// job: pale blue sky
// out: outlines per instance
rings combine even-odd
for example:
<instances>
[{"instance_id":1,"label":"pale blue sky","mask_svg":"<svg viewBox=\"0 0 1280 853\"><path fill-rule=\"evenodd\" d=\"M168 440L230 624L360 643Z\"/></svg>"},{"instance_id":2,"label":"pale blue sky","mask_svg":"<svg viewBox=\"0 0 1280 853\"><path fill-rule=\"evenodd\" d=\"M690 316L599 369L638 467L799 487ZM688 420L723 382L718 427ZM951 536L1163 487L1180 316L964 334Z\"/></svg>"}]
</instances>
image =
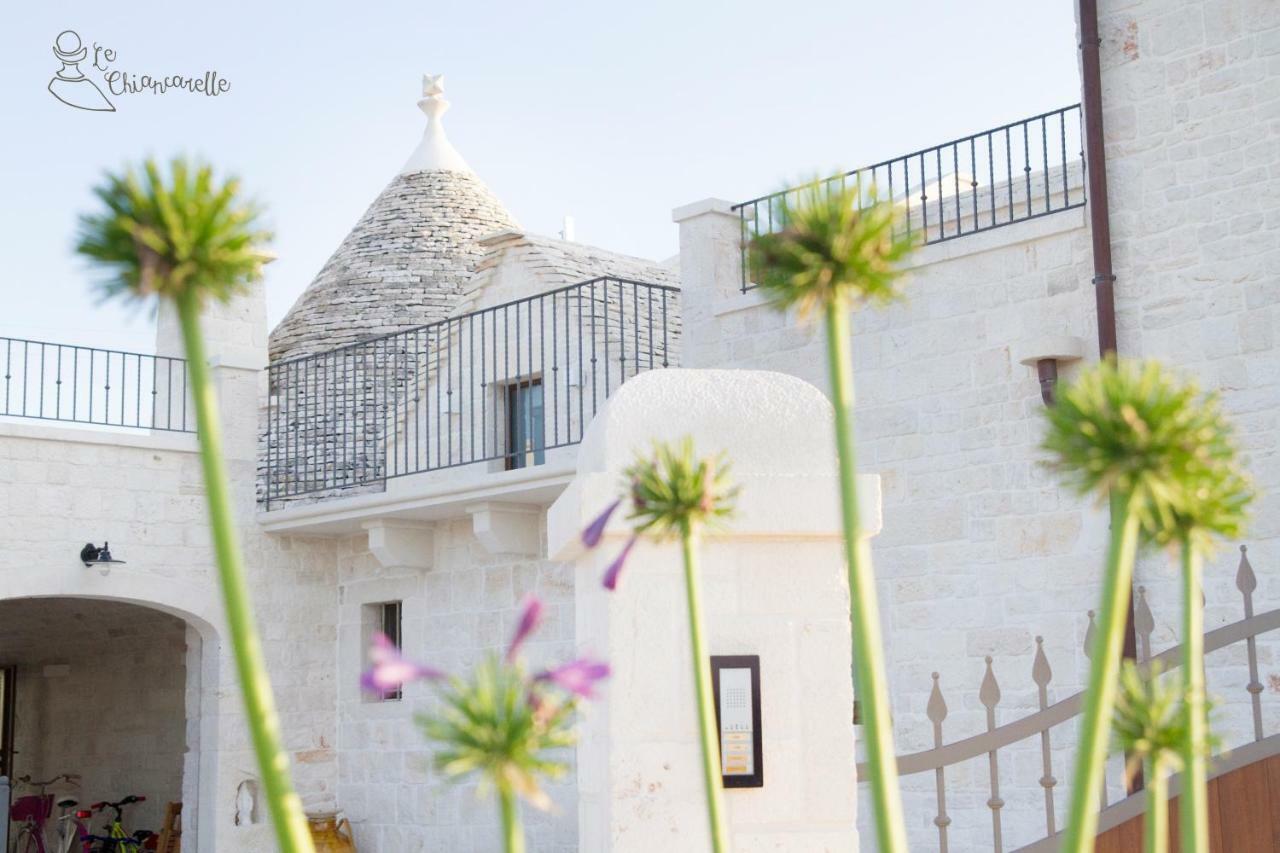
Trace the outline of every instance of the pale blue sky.
<instances>
[{"instance_id":1,"label":"pale blue sky","mask_svg":"<svg viewBox=\"0 0 1280 853\"><path fill-rule=\"evenodd\" d=\"M677 251L671 208L709 196L744 200L804 174L864 164L1079 100L1072 4L1066 0L899 0L889 3L776 0L605 2L313 2L105 3L79 1L11 6L0 29L0 277L0 334L150 351L152 320L145 314L97 304L88 270L70 251L77 214L91 205L89 190L103 171L148 154L196 153L238 173L268 210L278 237L267 283L271 323L280 318L364 209L396 172L420 138L423 118L416 106L422 71L443 72L453 107L445 121L452 142L528 230L554 235L567 212L576 218L578 240L623 252L664 259ZM50 50L57 33L67 28L118 52L114 67L135 74L196 74L215 69L232 87L218 99L180 92L119 96L115 114L71 110L45 89L59 65Z\"/></svg>"}]
</instances>

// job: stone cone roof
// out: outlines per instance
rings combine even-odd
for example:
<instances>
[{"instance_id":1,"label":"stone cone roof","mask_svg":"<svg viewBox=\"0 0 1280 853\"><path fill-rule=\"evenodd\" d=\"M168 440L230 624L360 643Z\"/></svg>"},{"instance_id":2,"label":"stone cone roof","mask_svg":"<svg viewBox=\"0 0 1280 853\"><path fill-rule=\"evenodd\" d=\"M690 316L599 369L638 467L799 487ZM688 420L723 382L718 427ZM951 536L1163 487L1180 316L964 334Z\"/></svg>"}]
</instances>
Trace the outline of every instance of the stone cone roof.
<instances>
[{"instance_id":1,"label":"stone cone roof","mask_svg":"<svg viewBox=\"0 0 1280 853\"><path fill-rule=\"evenodd\" d=\"M423 82L424 95L418 106L429 116L424 138L399 175L381 192L271 334L268 349L273 361L311 354L450 317L485 250L477 239L498 230L517 226L512 216L448 143L439 119L448 106L442 95L443 78L427 76Z\"/></svg>"},{"instance_id":2,"label":"stone cone roof","mask_svg":"<svg viewBox=\"0 0 1280 853\"><path fill-rule=\"evenodd\" d=\"M451 314L485 250L477 239L496 230L514 226L513 218L479 178L469 172L428 171L399 175L378 196L269 337L269 350L272 361L323 351L371 337L437 321Z\"/></svg>"}]
</instances>

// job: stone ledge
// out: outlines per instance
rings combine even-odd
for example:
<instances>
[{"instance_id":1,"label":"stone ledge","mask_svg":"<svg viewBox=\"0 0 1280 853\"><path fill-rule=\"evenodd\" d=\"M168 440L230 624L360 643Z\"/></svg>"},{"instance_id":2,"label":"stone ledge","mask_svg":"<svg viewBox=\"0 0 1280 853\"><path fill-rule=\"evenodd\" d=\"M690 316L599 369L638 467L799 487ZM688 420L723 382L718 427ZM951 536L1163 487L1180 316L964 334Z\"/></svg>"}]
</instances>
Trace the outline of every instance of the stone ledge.
<instances>
[{"instance_id":1,"label":"stone ledge","mask_svg":"<svg viewBox=\"0 0 1280 853\"><path fill-rule=\"evenodd\" d=\"M198 441L195 433L138 430L131 432L117 431L105 426L97 430L90 425L73 422L61 422L45 421L38 424L15 423L3 420L0 424L0 438L7 438L127 447L148 450L161 450L186 453L199 453Z\"/></svg>"}]
</instances>

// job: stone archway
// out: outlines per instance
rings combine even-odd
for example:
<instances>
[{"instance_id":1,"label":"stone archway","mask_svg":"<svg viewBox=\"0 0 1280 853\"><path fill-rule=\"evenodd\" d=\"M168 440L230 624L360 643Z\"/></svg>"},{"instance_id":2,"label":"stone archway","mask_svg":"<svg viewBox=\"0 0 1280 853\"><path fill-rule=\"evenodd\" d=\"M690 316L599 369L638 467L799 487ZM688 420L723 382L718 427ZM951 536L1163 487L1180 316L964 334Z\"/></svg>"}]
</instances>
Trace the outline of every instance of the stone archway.
<instances>
[{"instance_id":1,"label":"stone archway","mask_svg":"<svg viewBox=\"0 0 1280 853\"><path fill-rule=\"evenodd\" d=\"M149 801L136 807L132 828L159 829L166 801L182 800L186 847L193 850L214 850L220 636L210 620L165 597L166 585L148 584L150 596L133 597L128 582L120 584L122 595L71 595L28 589L23 596L0 597L0 658L10 657L19 665L17 723L30 755L15 757L15 772L47 779L63 771L82 774L81 802L142 793ZM24 714L35 716L35 731L22 732ZM186 588L177 600L185 605L192 590Z\"/></svg>"}]
</instances>

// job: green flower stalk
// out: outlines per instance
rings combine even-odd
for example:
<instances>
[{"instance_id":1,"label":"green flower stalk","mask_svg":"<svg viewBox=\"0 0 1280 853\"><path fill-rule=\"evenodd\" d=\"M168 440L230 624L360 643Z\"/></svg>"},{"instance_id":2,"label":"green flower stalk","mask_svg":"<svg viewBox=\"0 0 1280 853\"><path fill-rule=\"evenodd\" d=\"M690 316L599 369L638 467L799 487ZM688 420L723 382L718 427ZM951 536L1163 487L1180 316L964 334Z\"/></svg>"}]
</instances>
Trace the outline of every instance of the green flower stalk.
<instances>
[{"instance_id":1,"label":"green flower stalk","mask_svg":"<svg viewBox=\"0 0 1280 853\"><path fill-rule=\"evenodd\" d=\"M1179 548L1182 584L1182 664L1186 686L1187 724L1183 727L1180 751L1183 769L1183 792L1179 802L1180 847L1189 853L1208 853L1207 757L1208 731L1204 667L1203 558L1215 548L1215 538L1237 538L1245 526L1247 507L1254 495L1251 482L1240 468L1232 428L1222 413L1217 396L1210 396L1200 404L1198 425L1201 449L1183 476L1184 492L1173 525L1146 532L1157 542Z\"/></svg>"},{"instance_id":2,"label":"green flower stalk","mask_svg":"<svg viewBox=\"0 0 1280 853\"><path fill-rule=\"evenodd\" d=\"M855 192L836 192L816 182L798 191L796 203L785 202L780 213L781 231L758 236L749 244L750 264L760 287L778 309L795 309L802 315L821 313L825 324L841 488L846 561L848 570L855 687L862 711L879 850L890 853L906 850L905 824L901 804L874 574L869 545L859 527L854 434L854 397L850 311L854 306L887 304L898 298L903 263L915 247L892 204L871 199L869 205Z\"/></svg>"},{"instance_id":3,"label":"green flower stalk","mask_svg":"<svg viewBox=\"0 0 1280 853\"><path fill-rule=\"evenodd\" d=\"M210 380L199 319L202 308L209 301L226 302L261 276L271 234L260 225L260 209L243 199L237 179L217 180L210 166L177 159L166 177L152 160L121 175L109 175L94 191L103 209L81 217L76 251L103 266L109 275L102 285L103 294L138 299L154 296L174 302L180 322L190 374L190 388L195 407L211 530L230 636L253 743L280 850L284 853L310 853L314 850L302 806L291 782L288 757L282 745L278 718L256 628L231 506L224 462L215 391Z\"/></svg>"},{"instance_id":4,"label":"green flower stalk","mask_svg":"<svg viewBox=\"0 0 1280 853\"><path fill-rule=\"evenodd\" d=\"M1107 741L1118 681L1123 627L1129 603L1134 559L1141 535L1154 543L1180 537L1193 518L1218 519L1241 508L1246 499L1225 465L1229 445L1215 403L1202 401L1195 385L1178 382L1155 362L1140 364L1109 359L1085 371L1075 383L1059 393L1057 403L1046 411L1050 425L1043 444L1067 479L1080 493L1109 497L1111 512L1111 540L1102 587L1099 623L1094 645L1063 850L1090 851L1098 824L1094 795L1101 783ZM1197 585L1194 607L1199 608L1198 573L1193 564L1184 575ZM1202 648L1202 627L1200 623L1190 644ZM1202 733L1185 736L1203 742L1203 726L1188 726ZM1202 674L1202 658L1187 671ZM1203 721L1202 711L1189 719Z\"/></svg>"},{"instance_id":5,"label":"green flower stalk","mask_svg":"<svg viewBox=\"0 0 1280 853\"><path fill-rule=\"evenodd\" d=\"M727 461L722 457L696 457L692 440L687 438L676 446L656 444L651 458L639 458L624 474L630 507L627 517L634 535L607 570L602 584L611 591L617 588L621 572L636 540L643 535L657 542L679 541L682 549L694 680L710 834L714 853L725 853L730 849L724 815L719 750L711 685L710 661L706 650L697 543L703 531L728 519L733 513L737 489L729 483ZM588 548L597 547L610 517L624 501L620 498L604 510L582 534L582 541Z\"/></svg>"},{"instance_id":6,"label":"green flower stalk","mask_svg":"<svg viewBox=\"0 0 1280 853\"><path fill-rule=\"evenodd\" d=\"M1161 669L1157 663L1147 675L1131 661L1126 661L1121 673L1113 725L1117 748L1128 756L1126 771L1131 778L1141 767L1144 771L1146 802L1146 817L1144 827L1144 853L1165 853L1168 848L1168 774L1179 769L1181 762L1180 749L1186 726L1186 719L1182 683L1179 679L1161 680Z\"/></svg>"}]
</instances>

